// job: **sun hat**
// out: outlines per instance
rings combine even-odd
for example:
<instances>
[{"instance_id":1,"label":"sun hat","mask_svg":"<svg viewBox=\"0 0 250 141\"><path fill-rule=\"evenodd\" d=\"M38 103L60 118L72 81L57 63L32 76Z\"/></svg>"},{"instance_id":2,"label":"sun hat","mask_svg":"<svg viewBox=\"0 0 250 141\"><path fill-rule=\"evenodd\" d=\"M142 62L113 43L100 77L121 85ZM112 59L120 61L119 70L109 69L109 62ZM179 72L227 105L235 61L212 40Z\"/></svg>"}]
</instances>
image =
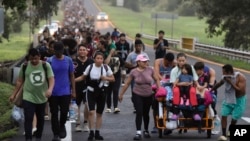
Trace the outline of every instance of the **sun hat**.
<instances>
[{"instance_id":1,"label":"sun hat","mask_svg":"<svg viewBox=\"0 0 250 141\"><path fill-rule=\"evenodd\" d=\"M146 55L142 54L141 54L137 56L136 61L136 62L139 61L149 61L148 57Z\"/></svg>"}]
</instances>

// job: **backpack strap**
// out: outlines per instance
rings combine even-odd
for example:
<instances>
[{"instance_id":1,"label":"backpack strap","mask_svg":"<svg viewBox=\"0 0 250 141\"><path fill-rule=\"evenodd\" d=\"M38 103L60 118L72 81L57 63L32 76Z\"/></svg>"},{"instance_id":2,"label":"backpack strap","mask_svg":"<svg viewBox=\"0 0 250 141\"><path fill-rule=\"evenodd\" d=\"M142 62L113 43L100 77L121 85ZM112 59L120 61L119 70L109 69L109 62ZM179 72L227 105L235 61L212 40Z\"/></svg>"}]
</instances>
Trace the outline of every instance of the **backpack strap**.
<instances>
[{"instance_id":1,"label":"backpack strap","mask_svg":"<svg viewBox=\"0 0 250 141\"><path fill-rule=\"evenodd\" d=\"M104 63L102 68L101 66L101 76L103 73L103 66L104 68L107 73L108 69L108 66L105 64ZM88 76L90 76L90 73L93 67L93 64L91 64L89 69Z\"/></svg>"},{"instance_id":2,"label":"backpack strap","mask_svg":"<svg viewBox=\"0 0 250 141\"><path fill-rule=\"evenodd\" d=\"M45 61L42 61L42 65L45 72L46 82L47 80L48 86L49 84L48 76L47 69L47 65Z\"/></svg>"},{"instance_id":3,"label":"backpack strap","mask_svg":"<svg viewBox=\"0 0 250 141\"><path fill-rule=\"evenodd\" d=\"M25 79L25 72L27 68L28 64L28 62L24 62L23 65L22 69L23 77L23 82Z\"/></svg>"},{"instance_id":4,"label":"backpack strap","mask_svg":"<svg viewBox=\"0 0 250 141\"><path fill-rule=\"evenodd\" d=\"M104 66L106 73L108 71L108 67L107 64L103 64L103 68Z\"/></svg>"},{"instance_id":5,"label":"backpack strap","mask_svg":"<svg viewBox=\"0 0 250 141\"><path fill-rule=\"evenodd\" d=\"M90 73L93 67L94 63L90 64L90 65L87 77L86 78L87 82L88 81L92 80L90 78ZM101 77L103 73L103 67L107 73L108 69L108 66L106 64L103 64L102 68L101 66ZM100 80L100 82L101 82L101 81Z\"/></svg>"},{"instance_id":6,"label":"backpack strap","mask_svg":"<svg viewBox=\"0 0 250 141\"><path fill-rule=\"evenodd\" d=\"M89 70L87 75L87 79L85 80L89 81L90 79L90 73L93 67L93 64L94 63L90 64Z\"/></svg>"}]
</instances>

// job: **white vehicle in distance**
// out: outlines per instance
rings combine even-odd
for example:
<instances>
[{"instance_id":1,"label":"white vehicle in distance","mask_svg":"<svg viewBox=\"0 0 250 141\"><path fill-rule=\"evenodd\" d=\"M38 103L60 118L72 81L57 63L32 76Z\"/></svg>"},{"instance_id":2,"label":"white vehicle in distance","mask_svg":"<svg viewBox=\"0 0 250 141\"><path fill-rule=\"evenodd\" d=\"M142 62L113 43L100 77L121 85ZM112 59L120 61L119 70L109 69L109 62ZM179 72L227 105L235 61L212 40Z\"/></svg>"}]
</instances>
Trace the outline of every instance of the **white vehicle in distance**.
<instances>
[{"instance_id":1,"label":"white vehicle in distance","mask_svg":"<svg viewBox=\"0 0 250 141\"><path fill-rule=\"evenodd\" d=\"M101 21L102 20L106 20L104 21L108 20L108 15L104 12L99 12L96 17L97 19L97 20Z\"/></svg>"},{"instance_id":2,"label":"white vehicle in distance","mask_svg":"<svg viewBox=\"0 0 250 141\"><path fill-rule=\"evenodd\" d=\"M51 35L55 35L53 34L58 31L59 27L58 24L54 24L56 23L49 25L45 25L41 28L40 29L38 33L41 34L42 34L45 28L48 27Z\"/></svg>"}]
</instances>

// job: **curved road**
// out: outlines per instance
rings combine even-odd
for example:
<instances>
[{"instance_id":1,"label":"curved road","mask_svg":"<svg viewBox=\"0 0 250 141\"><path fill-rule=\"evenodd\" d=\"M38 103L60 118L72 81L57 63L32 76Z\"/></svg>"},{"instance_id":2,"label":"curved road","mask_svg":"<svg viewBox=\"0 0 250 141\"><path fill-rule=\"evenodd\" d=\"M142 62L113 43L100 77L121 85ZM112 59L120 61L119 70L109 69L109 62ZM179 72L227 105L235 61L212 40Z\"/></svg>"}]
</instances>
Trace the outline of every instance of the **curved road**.
<instances>
[{"instance_id":1,"label":"curved road","mask_svg":"<svg viewBox=\"0 0 250 141\"><path fill-rule=\"evenodd\" d=\"M101 134L103 135L105 140L110 141L126 141L133 140L136 131L135 126L135 114L133 114L133 109L130 98L131 93L129 88L124 96L124 99L122 103L119 103L119 107L122 111L118 114L108 113L104 113L103 118L103 126L101 130ZM206 133L198 134L197 130L188 130L188 133L182 134L178 134L176 129L170 136L165 136L161 139L158 138L158 134L151 134L151 139L146 140L161 141L165 140L184 141L192 141L196 140L199 141L216 140L218 137L218 135L212 135L211 139L206 139ZM67 129L68 137L61 141L83 141L87 140L88 133L84 132L76 133L74 130L75 124L73 123L67 122ZM107 31L112 32L113 29L111 21L104 21L102 22L96 22L96 28L100 30L104 35ZM92 0L85 0L85 6L89 14L95 15L100 11L96 4L93 3ZM52 140L53 135L51 129L50 121L46 121L45 123L43 139L45 141ZM207 63L206 61L206 65L207 65L215 69L217 75L216 79L219 80L222 74L221 67L212 63ZM219 88L218 97L217 110L220 114L220 106L223 96L223 91L224 87ZM151 46L147 46L146 51L150 57L151 61L151 65L153 64L154 52ZM21 128L18 135L13 138L12 141L20 141L24 140L23 134L23 129ZM194 64L197 60L189 56L188 61L190 64ZM153 125L153 119L151 114L150 124L149 129L152 129ZM250 110L248 108L244 115L246 117L250 115ZM243 120L239 120L239 124L250 124ZM246 75L248 81L250 78L250 74L242 72ZM246 91L249 92L250 90L249 83ZM250 105L249 99L247 107L249 107Z\"/></svg>"}]
</instances>

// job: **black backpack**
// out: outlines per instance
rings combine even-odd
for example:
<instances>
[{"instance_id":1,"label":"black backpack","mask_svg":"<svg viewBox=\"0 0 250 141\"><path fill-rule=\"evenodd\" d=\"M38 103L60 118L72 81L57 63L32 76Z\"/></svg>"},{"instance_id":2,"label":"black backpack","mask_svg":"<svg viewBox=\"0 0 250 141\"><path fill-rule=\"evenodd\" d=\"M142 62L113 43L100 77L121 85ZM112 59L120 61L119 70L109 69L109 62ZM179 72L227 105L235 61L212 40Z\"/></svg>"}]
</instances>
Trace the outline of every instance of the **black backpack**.
<instances>
[{"instance_id":1,"label":"black backpack","mask_svg":"<svg viewBox=\"0 0 250 141\"><path fill-rule=\"evenodd\" d=\"M90 86L94 88L98 88L101 81L100 79L98 80L91 80L90 75L90 73L93 67L94 63L92 64L90 64L90 66L88 74L86 78L86 83L89 87ZM106 64L103 64L102 68L101 66L101 77L103 73L103 67L107 73L108 70L108 66Z\"/></svg>"}]
</instances>

